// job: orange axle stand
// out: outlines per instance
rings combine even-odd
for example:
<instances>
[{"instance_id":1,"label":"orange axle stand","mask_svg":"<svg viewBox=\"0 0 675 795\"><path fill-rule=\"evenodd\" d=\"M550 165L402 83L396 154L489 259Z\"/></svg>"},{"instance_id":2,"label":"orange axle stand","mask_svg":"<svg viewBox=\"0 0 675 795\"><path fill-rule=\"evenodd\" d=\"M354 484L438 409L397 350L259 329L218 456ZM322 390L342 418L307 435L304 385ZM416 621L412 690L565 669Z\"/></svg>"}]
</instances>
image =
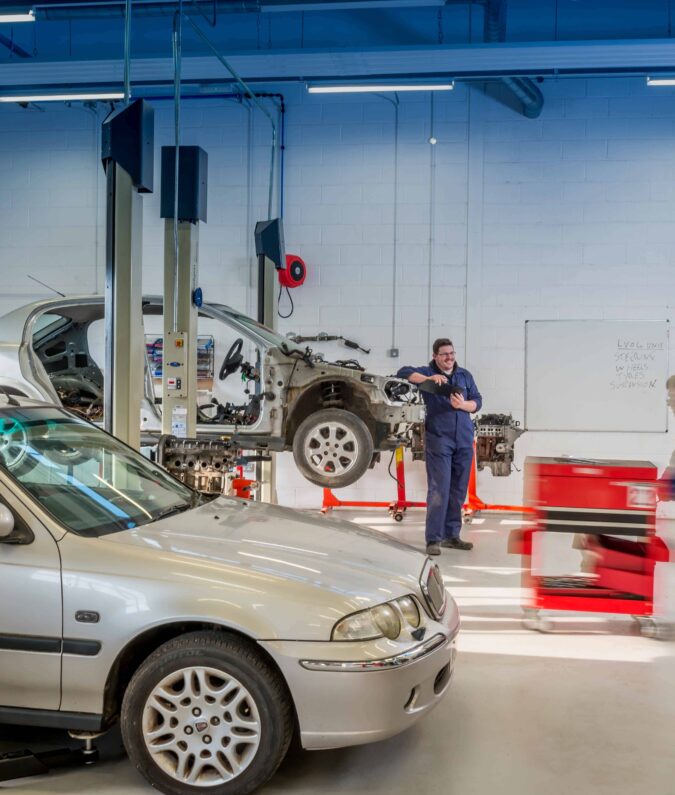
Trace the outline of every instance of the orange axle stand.
<instances>
[{"instance_id":1,"label":"orange axle stand","mask_svg":"<svg viewBox=\"0 0 675 795\"><path fill-rule=\"evenodd\" d=\"M326 513L329 509L344 507L381 507L386 508L396 521L401 521L406 510L410 507L426 508L426 502L409 501L406 496L404 456L404 447L398 447L395 452L396 464L397 498L393 502L373 501L344 501L337 498L330 488L323 488L323 500L321 512ZM476 446L474 441L474 451L473 462L469 480L467 497L463 507L465 517L470 517L481 511L532 513L534 509L524 506L489 504L481 500L477 494L476 459Z\"/></svg>"}]
</instances>

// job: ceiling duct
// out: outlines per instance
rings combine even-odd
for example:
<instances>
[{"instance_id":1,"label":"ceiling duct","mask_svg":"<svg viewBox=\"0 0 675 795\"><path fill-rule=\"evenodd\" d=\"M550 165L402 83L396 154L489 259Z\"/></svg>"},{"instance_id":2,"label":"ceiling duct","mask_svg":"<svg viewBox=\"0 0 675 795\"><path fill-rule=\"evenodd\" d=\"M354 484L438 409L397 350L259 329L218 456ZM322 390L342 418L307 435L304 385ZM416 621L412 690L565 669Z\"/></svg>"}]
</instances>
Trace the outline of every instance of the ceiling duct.
<instances>
[{"instance_id":1,"label":"ceiling duct","mask_svg":"<svg viewBox=\"0 0 675 795\"><path fill-rule=\"evenodd\" d=\"M526 118L537 118L543 109L544 99L542 92L533 80L528 77L509 77L502 77L502 82L517 99L522 113ZM484 10L484 43L504 43L506 38L506 22L507 0L468 0L471 3L482 5ZM448 0L448 3L465 3L467 0Z\"/></svg>"},{"instance_id":2,"label":"ceiling duct","mask_svg":"<svg viewBox=\"0 0 675 795\"><path fill-rule=\"evenodd\" d=\"M388 8L440 7L445 4L444 0L324 0L320 2L312 0L216 0L194 0L183 5L184 14L212 16L215 10L215 14L246 13L260 13L310 11L352 10ZM45 20L82 19L125 16L125 0L84 0L84 2L64 2L64 0L42 0L33 6L36 18ZM176 11L179 3L171 0L134 0L133 9L134 16L172 16ZM17 5L16 8L25 10L25 5Z\"/></svg>"}]
</instances>

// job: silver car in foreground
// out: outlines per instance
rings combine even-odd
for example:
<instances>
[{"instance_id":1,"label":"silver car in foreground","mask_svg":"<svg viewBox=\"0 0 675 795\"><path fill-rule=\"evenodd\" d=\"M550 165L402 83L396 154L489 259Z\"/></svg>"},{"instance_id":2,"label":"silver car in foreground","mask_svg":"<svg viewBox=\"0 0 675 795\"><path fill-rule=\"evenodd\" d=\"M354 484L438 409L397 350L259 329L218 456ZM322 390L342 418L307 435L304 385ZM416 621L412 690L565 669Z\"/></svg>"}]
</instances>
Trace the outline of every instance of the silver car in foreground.
<instances>
[{"instance_id":1,"label":"silver car in foreground","mask_svg":"<svg viewBox=\"0 0 675 795\"><path fill-rule=\"evenodd\" d=\"M243 794L261 786L279 766L295 733L304 749L326 749L381 740L407 728L441 701L452 676L459 619L455 602L446 594L438 568L420 552L349 523L239 499L203 497L84 419L55 406L23 398L0 396L0 671L0 722L99 731L119 721L130 759L155 787L167 793Z\"/></svg>"}]
</instances>

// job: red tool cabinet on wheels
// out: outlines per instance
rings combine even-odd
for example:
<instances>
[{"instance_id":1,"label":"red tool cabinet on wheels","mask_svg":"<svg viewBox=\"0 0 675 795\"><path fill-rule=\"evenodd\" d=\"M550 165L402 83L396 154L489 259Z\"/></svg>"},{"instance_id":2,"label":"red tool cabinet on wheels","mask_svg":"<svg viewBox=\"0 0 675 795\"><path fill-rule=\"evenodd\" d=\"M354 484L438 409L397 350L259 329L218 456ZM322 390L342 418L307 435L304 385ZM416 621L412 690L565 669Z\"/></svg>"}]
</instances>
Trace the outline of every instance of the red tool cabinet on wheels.
<instances>
[{"instance_id":1,"label":"red tool cabinet on wheels","mask_svg":"<svg viewBox=\"0 0 675 795\"><path fill-rule=\"evenodd\" d=\"M527 628L545 630L549 623L540 614L540 610L564 610L633 615L639 622L643 635L658 636L666 630L654 619L654 574L657 561L668 561L668 547L654 534L657 497L657 471L655 465L646 461L597 460L527 457L525 463L524 503L533 509L533 524L511 534L509 550L523 555L523 584L529 594L524 605ZM533 571L532 562L541 532L579 534L574 545L585 551L584 575L562 576L544 576Z\"/></svg>"}]
</instances>

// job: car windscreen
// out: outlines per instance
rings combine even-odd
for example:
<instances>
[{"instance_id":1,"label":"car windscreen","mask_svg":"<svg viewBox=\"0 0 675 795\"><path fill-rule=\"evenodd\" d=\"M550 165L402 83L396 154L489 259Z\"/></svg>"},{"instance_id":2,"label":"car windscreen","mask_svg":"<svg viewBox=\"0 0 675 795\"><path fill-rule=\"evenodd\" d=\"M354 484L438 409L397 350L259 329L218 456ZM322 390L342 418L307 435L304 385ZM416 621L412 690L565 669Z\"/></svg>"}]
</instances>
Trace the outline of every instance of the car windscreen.
<instances>
[{"instance_id":1,"label":"car windscreen","mask_svg":"<svg viewBox=\"0 0 675 795\"><path fill-rule=\"evenodd\" d=\"M191 507L197 503L199 496L141 455L91 424L52 407L9 407L0 411L0 467L34 500L65 528L80 535L95 536L134 528Z\"/></svg>"}]
</instances>

